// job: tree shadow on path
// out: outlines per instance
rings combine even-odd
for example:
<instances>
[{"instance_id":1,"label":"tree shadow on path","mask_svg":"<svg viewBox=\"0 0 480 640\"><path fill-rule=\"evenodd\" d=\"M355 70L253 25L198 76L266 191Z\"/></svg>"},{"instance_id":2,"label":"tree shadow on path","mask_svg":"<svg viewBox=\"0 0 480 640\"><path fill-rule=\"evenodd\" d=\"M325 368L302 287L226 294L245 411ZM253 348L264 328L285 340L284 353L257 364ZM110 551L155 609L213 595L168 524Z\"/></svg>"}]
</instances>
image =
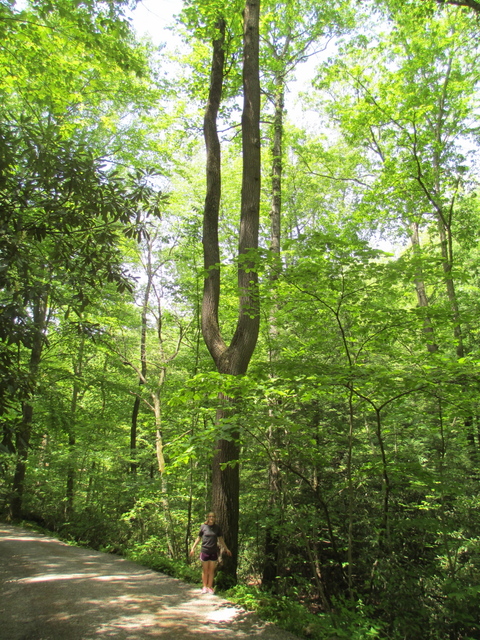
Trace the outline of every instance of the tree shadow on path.
<instances>
[{"instance_id":1,"label":"tree shadow on path","mask_svg":"<svg viewBox=\"0 0 480 640\"><path fill-rule=\"evenodd\" d=\"M0 523L0 638L7 640L87 640L109 638L131 640L155 638L182 640L209 638L223 640L296 640L293 635L261 621L253 613L247 612L216 596L200 594L199 589L116 556L70 546L55 539L12 526Z\"/></svg>"}]
</instances>

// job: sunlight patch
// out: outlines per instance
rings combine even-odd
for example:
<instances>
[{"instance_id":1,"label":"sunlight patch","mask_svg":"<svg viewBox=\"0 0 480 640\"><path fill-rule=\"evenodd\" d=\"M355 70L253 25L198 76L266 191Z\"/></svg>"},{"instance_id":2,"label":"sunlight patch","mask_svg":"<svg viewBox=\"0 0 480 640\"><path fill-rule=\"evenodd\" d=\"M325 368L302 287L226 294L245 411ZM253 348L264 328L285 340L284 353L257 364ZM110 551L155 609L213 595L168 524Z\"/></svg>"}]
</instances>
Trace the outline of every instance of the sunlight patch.
<instances>
[{"instance_id":1,"label":"sunlight patch","mask_svg":"<svg viewBox=\"0 0 480 640\"><path fill-rule=\"evenodd\" d=\"M212 622L228 622L232 620L237 616L239 612L237 608L233 607L225 607L212 612L208 615L207 619Z\"/></svg>"},{"instance_id":2,"label":"sunlight patch","mask_svg":"<svg viewBox=\"0 0 480 640\"><path fill-rule=\"evenodd\" d=\"M33 577L19 579L15 582L26 584L31 583L45 582L59 580L71 580L75 579L96 578L98 577L98 574L77 573L75 574L45 574Z\"/></svg>"},{"instance_id":3,"label":"sunlight patch","mask_svg":"<svg viewBox=\"0 0 480 640\"><path fill-rule=\"evenodd\" d=\"M107 575L100 575L96 574L93 578L97 581L112 581L131 580L133 576L125 574Z\"/></svg>"},{"instance_id":4,"label":"sunlight patch","mask_svg":"<svg viewBox=\"0 0 480 640\"><path fill-rule=\"evenodd\" d=\"M117 620L101 626L97 631L98 634L108 633L114 630L122 629L135 630L141 629L147 627L151 627L156 625L156 619L154 615L139 615L141 616L129 617L124 617Z\"/></svg>"}]
</instances>

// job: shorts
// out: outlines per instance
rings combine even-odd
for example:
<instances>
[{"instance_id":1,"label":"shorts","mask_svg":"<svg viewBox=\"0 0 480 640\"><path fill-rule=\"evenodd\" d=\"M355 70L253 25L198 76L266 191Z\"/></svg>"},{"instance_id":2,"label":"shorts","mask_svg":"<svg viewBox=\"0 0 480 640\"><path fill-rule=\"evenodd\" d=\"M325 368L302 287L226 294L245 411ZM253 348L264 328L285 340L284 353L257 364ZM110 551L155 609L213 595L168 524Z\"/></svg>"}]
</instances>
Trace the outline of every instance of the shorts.
<instances>
[{"instance_id":1,"label":"shorts","mask_svg":"<svg viewBox=\"0 0 480 640\"><path fill-rule=\"evenodd\" d=\"M201 552L200 555L200 560L203 561L218 561L218 552L208 553Z\"/></svg>"}]
</instances>

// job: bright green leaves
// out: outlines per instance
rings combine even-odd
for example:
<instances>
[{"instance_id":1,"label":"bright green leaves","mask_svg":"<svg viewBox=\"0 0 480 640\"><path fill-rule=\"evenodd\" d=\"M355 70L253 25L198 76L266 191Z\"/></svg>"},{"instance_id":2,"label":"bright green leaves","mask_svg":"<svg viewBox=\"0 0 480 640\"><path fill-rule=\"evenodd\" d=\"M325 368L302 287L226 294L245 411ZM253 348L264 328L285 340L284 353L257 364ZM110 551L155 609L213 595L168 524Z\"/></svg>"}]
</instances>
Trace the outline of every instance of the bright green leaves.
<instances>
[{"instance_id":1,"label":"bright green leaves","mask_svg":"<svg viewBox=\"0 0 480 640\"><path fill-rule=\"evenodd\" d=\"M470 37L468 20L453 10L419 23L406 12L392 29L373 40L367 48L356 46L355 42L345 48L332 66L322 70L319 88L330 86L336 98L326 96L328 113L339 121L343 134L350 143L363 146L367 158L378 163L378 186L389 200L393 216L399 209L407 220L421 200L423 210L433 212L439 207L449 206L466 179L466 148L475 125L471 118L477 81L474 61L478 55L467 46ZM367 193L366 204L373 202Z\"/></svg>"},{"instance_id":2,"label":"bright green leaves","mask_svg":"<svg viewBox=\"0 0 480 640\"><path fill-rule=\"evenodd\" d=\"M232 2L225 0L217 0L205 3L200 0L188 0L183 6L179 21L186 29L183 34L191 49L187 55L182 57L182 64L190 69L184 81L191 99L199 100L202 105L206 103L210 81L211 42L219 38L218 20L223 20L226 24L225 49L225 67L223 89L223 96L221 110L228 114L230 109L235 107L231 105L227 107L224 103L227 98L236 98L241 86L241 47L243 32L242 11L245 4L240 0Z\"/></svg>"},{"instance_id":3,"label":"bright green leaves","mask_svg":"<svg viewBox=\"0 0 480 640\"><path fill-rule=\"evenodd\" d=\"M136 77L147 74L147 65L143 51L134 45L133 37L126 24L116 19L110 19L119 28L98 29L86 19L92 16L84 9L72 8L61 11L62 3L56 3L56 10L45 12L44 18L28 10L13 14L9 22L10 27L3 42L1 55L4 72L3 90L11 97L28 102L32 111L47 109L58 116L67 110L76 112L80 120L94 107L99 108L106 91L110 92L110 99L118 99L134 86L141 83Z\"/></svg>"},{"instance_id":4,"label":"bright green leaves","mask_svg":"<svg viewBox=\"0 0 480 640\"><path fill-rule=\"evenodd\" d=\"M234 37L242 33L242 11L245 4L240 0L236 0L233 2L226 0L216 0L209 2L204 2L201 0L185 0L180 18L192 35L206 42L210 42L218 37L218 20L222 18L227 21L228 26L227 29L230 33L230 37Z\"/></svg>"},{"instance_id":5,"label":"bright green leaves","mask_svg":"<svg viewBox=\"0 0 480 640\"><path fill-rule=\"evenodd\" d=\"M127 107L141 112L150 103L154 92L141 77L149 70L144 50L135 45L133 35L121 14L119 3L110 7L93 1L88 7L66 1L50 6L43 3L20 11L2 5L6 27L0 50L0 61L4 70L1 89L2 103L0 116L1 154L0 200L2 208L2 231L0 245L1 272L1 334L6 342L29 349L35 341L43 343L47 330L35 322L33 310L38 303L48 304L50 321L60 307L81 313L97 298L99 289L113 285L124 293L132 289L123 262L124 231L133 227L139 207L144 207L154 215L159 212L159 190L142 186L143 175L129 178L128 171L112 171L114 163L140 153L140 147L129 149L132 139L128 126L121 121ZM25 388L21 361L15 374L20 389ZM10 358L8 346L4 353L6 369ZM13 386L5 395L11 398L17 393Z\"/></svg>"}]
</instances>

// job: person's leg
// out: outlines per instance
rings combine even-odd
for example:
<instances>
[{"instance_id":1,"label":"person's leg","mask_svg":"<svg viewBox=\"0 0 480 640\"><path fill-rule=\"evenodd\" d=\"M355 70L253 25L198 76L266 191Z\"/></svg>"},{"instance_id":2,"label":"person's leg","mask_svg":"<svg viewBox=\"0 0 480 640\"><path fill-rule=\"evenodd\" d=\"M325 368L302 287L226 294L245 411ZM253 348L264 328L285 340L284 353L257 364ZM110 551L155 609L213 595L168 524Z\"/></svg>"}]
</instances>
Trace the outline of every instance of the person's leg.
<instances>
[{"instance_id":1,"label":"person's leg","mask_svg":"<svg viewBox=\"0 0 480 640\"><path fill-rule=\"evenodd\" d=\"M208 588L209 572L209 566L207 566L211 563L208 561L202 561L202 583L204 588Z\"/></svg>"},{"instance_id":2,"label":"person's leg","mask_svg":"<svg viewBox=\"0 0 480 640\"><path fill-rule=\"evenodd\" d=\"M207 570L207 582L205 586L210 589L213 589L213 585L216 565L217 565L217 561L208 561L203 564L208 565Z\"/></svg>"}]
</instances>

